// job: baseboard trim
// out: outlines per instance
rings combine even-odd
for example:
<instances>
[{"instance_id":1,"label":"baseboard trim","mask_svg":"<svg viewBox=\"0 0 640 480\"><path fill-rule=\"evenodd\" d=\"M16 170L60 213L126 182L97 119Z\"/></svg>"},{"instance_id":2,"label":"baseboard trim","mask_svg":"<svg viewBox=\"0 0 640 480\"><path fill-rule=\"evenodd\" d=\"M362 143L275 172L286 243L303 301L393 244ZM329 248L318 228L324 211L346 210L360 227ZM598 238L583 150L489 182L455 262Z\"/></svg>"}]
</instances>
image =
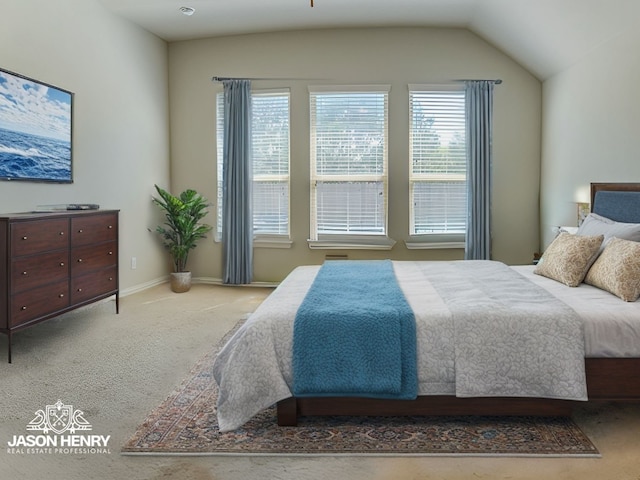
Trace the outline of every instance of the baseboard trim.
<instances>
[{"instance_id":1,"label":"baseboard trim","mask_svg":"<svg viewBox=\"0 0 640 480\"><path fill-rule=\"evenodd\" d=\"M224 286L256 287L275 288L279 285L279 282L252 282L251 284L241 285L228 285L224 284L220 278L208 277L194 277L192 280L193 283L204 284L208 284Z\"/></svg>"},{"instance_id":2,"label":"baseboard trim","mask_svg":"<svg viewBox=\"0 0 640 480\"><path fill-rule=\"evenodd\" d=\"M169 275L151 281L140 284L134 286L120 291L120 297L123 297L137 293L156 286L162 284L169 282ZM195 277L191 279L193 284L204 284L224 286L230 286L223 283L222 279L211 277ZM245 285L233 285L231 286L250 287L276 288L279 284L279 282L252 282L251 284Z\"/></svg>"},{"instance_id":3,"label":"baseboard trim","mask_svg":"<svg viewBox=\"0 0 640 480\"><path fill-rule=\"evenodd\" d=\"M166 283L170 280L168 275L151 281L136 285L120 291L120 297L122 297L137 293L153 287L161 284Z\"/></svg>"}]
</instances>

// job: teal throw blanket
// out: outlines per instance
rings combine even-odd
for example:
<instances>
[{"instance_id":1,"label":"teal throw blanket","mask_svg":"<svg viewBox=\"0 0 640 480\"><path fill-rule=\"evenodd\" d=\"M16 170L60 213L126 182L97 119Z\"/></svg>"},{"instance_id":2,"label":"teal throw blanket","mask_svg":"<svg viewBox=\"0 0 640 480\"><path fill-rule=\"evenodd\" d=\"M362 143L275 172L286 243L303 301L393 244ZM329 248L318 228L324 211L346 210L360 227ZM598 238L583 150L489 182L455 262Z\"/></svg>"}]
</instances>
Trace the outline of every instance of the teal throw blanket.
<instances>
[{"instance_id":1,"label":"teal throw blanket","mask_svg":"<svg viewBox=\"0 0 640 480\"><path fill-rule=\"evenodd\" d=\"M317 397L342 396L380 398L411 399L417 397L416 334L414 315L397 282L391 261L328 261L320 269L311 287L298 310L294 325L293 348L293 394L300 397Z\"/></svg>"}]
</instances>

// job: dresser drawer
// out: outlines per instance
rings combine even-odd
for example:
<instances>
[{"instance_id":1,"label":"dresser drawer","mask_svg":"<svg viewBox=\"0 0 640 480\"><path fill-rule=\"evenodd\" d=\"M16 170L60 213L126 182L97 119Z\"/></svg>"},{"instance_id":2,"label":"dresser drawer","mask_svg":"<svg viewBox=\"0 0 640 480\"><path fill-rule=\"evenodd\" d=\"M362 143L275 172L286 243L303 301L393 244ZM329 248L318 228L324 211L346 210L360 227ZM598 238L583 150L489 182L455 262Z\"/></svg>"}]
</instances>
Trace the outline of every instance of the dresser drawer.
<instances>
[{"instance_id":1,"label":"dresser drawer","mask_svg":"<svg viewBox=\"0 0 640 480\"><path fill-rule=\"evenodd\" d=\"M65 250L24 257L19 257L11 262L11 292L12 294L38 286L61 280L65 280L69 277L68 255L68 251Z\"/></svg>"},{"instance_id":2,"label":"dresser drawer","mask_svg":"<svg viewBox=\"0 0 640 480\"><path fill-rule=\"evenodd\" d=\"M73 278L71 282L71 303L78 303L98 296L107 293L116 291L118 287L117 276L117 269L116 266Z\"/></svg>"},{"instance_id":3,"label":"dresser drawer","mask_svg":"<svg viewBox=\"0 0 640 480\"><path fill-rule=\"evenodd\" d=\"M118 221L117 214L103 214L105 215L80 216L71 219L71 245L76 246L117 240L117 227Z\"/></svg>"},{"instance_id":4,"label":"dresser drawer","mask_svg":"<svg viewBox=\"0 0 640 480\"><path fill-rule=\"evenodd\" d=\"M11 252L12 256L16 256L29 255L47 251L63 249L68 249L69 245L69 221L66 217L61 219L39 220L11 223Z\"/></svg>"},{"instance_id":5,"label":"dresser drawer","mask_svg":"<svg viewBox=\"0 0 640 480\"><path fill-rule=\"evenodd\" d=\"M69 305L69 285L67 279L66 280L47 285L16 294L11 296L11 319L10 326L14 327L65 308Z\"/></svg>"},{"instance_id":6,"label":"dresser drawer","mask_svg":"<svg viewBox=\"0 0 640 480\"><path fill-rule=\"evenodd\" d=\"M71 276L73 277L117 264L118 254L116 241L74 248L71 251Z\"/></svg>"}]
</instances>

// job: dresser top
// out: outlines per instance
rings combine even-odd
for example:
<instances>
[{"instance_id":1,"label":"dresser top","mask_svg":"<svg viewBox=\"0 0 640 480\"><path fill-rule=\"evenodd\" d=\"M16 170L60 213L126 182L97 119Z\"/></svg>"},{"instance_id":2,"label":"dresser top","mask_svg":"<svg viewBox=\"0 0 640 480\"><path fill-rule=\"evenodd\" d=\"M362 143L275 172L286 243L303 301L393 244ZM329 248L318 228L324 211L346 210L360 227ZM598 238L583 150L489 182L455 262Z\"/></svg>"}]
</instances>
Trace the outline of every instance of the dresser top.
<instances>
[{"instance_id":1,"label":"dresser top","mask_svg":"<svg viewBox=\"0 0 640 480\"><path fill-rule=\"evenodd\" d=\"M88 215L116 213L120 210L110 209L95 209L93 210L64 210L49 212L40 212L34 211L28 212L6 213L0 214L0 219L6 220L13 219L24 220L46 218L64 217Z\"/></svg>"}]
</instances>

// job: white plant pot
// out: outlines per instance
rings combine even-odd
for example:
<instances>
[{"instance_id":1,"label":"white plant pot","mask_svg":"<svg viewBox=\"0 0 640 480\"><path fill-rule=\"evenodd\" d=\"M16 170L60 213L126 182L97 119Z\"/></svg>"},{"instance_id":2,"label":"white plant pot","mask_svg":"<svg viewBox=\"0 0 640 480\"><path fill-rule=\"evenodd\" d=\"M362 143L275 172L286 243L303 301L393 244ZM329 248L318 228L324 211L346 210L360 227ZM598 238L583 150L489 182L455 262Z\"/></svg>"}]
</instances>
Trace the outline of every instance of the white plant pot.
<instances>
[{"instance_id":1,"label":"white plant pot","mask_svg":"<svg viewBox=\"0 0 640 480\"><path fill-rule=\"evenodd\" d=\"M176 293L183 293L189 291L191 287L191 271L187 272L174 272L170 274L170 282L171 290Z\"/></svg>"}]
</instances>

